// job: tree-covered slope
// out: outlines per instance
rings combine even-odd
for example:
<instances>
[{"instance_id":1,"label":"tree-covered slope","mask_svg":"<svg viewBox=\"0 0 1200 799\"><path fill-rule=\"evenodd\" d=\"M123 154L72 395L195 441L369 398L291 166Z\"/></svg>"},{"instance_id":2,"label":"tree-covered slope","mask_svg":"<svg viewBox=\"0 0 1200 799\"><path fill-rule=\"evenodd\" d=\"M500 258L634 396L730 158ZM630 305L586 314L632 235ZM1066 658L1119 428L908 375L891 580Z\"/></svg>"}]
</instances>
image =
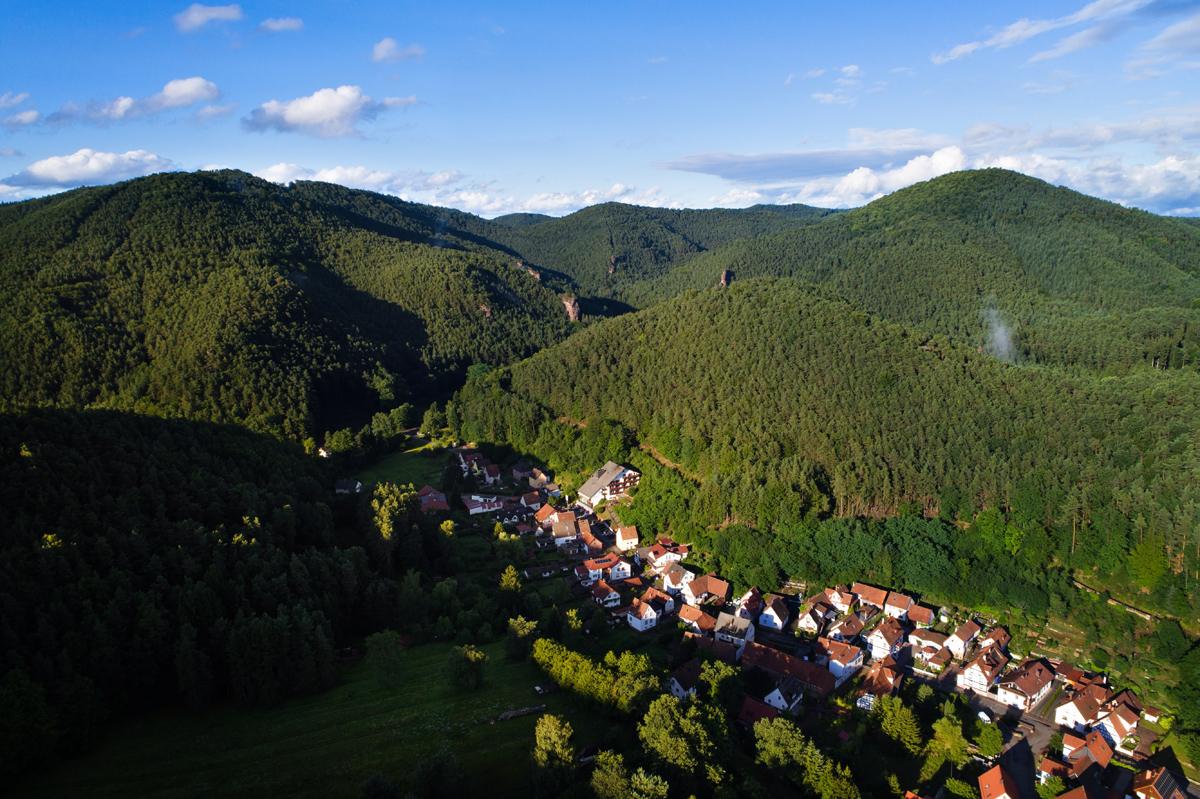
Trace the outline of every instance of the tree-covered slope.
<instances>
[{"instance_id":1,"label":"tree-covered slope","mask_svg":"<svg viewBox=\"0 0 1200 799\"><path fill-rule=\"evenodd\" d=\"M536 356L467 386L458 397L463 436L471 440L507 440L528 449L553 431L543 424L560 416L617 422L704 483L690 513L695 524L714 525L729 520L765 526L812 512L892 514L905 500L964 519L985 506L1009 506L1025 491L1039 523L1091 519L1109 558L1124 558L1133 521L1142 539L1155 534L1163 558L1182 558L1185 541L1195 562L1198 455L1195 436L1200 418L1200 375L1138 371L1122 377L1069 376L1052 368L1011 366L959 344L887 322L791 279L760 279L679 297L653 308L599 324Z\"/></svg>"},{"instance_id":2,"label":"tree-covered slope","mask_svg":"<svg viewBox=\"0 0 1200 799\"><path fill-rule=\"evenodd\" d=\"M801 205L781 206L758 206L748 209L677 210L650 208L612 202L589 207L561 218L513 225L501 217L487 235L519 254L528 265L569 276L583 295L626 300L632 286L661 276L700 253L731 241L804 227L838 212Z\"/></svg>"},{"instance_id":3,"label":"tree-covered slope","mask_svg":"<svg viewBox=\"0 0 1200 799\"><path fill-rule=\"evenodd\" d=\"M858 209L798 230L734 242L701 255L666 276L631 291L626 301L642 306L688 289L711 287L726 268L736 280L765 275L798 277L819 284L892 321L938 333L1024 361L1122 370L1137 362L1165 368L1200 362L1200 280L1200 233L1192 224L1123 207L1008 171L996 169L955 173L904 189ZM1013 348L1007 351L1003 327Z\"/></svg>"},{"instance_id":4,"label":"tree-covered slope","mask_svg":"<svg viewBox=\"0 0 1200 799\"><path fill-rule=\"evenodd\" d=\"M246 424L298 437L318 431L327 420L399 400L405 391L450 384L472 362L506 363L564 338L571 328L555 290L508 266L509 255L470 235L439 237L437 214L423 206L398 207L377 201L377 195L314 184L281 187L238 172L161 175L0 207L0 341L5 367L0 382L0 401L7 405L111 406Z\"/></svg>"}]
</instances>

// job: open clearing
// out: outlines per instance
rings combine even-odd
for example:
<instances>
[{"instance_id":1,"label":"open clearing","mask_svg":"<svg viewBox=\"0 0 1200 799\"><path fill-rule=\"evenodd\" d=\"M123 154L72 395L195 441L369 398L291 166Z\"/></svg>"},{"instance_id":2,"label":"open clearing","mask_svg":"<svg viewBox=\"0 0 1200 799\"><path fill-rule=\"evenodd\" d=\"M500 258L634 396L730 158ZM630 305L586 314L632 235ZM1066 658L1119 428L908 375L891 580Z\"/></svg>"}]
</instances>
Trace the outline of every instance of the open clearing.
<instances>
[{"instance_id":1,"label":"open clearing","mask_svg":"<svg viewBox=\"0 0 1200 799\"><path fill-rule=\"evenodd\" d=\"M430 444L426 443L387 456L357 476L366 489L377 482L390 482L396 485L413 485L418 489L427 484L440 489L444 470L450 454L445 450L434 449Z\"/></svg>"},{"instance_id":2,"label":"open clearing","mask_svg":"<svg viewBox=\"0 0 1200 799\"><path fill-rule=\"evenodd\" d=\"M360 662L344 669L342 684L328 692L263 711L224 706L196 715L180 710L159 712L116 726L105 744L83 758L63 763L14 786L13 797L150 797L164 799L201 796L228 797L359 797L361 783L377 770L402 781L401 796L408 788L409 775L419 760L447 744L463 761L479 795L514 796L525 794L537 714L494 724L481 721L507 710L547 703L547 712L563 715L574 729L576 746L599 741L605 726L565 691L541 699L533 688L546 677L533 663L504 661L502 641L481 647L490 657L487 685L477 693L454 693L440 674L451 644L429 644L406 651L407 677L401 686L387 691L376 689L370 668Z\"/></svg>"}]
</instances>

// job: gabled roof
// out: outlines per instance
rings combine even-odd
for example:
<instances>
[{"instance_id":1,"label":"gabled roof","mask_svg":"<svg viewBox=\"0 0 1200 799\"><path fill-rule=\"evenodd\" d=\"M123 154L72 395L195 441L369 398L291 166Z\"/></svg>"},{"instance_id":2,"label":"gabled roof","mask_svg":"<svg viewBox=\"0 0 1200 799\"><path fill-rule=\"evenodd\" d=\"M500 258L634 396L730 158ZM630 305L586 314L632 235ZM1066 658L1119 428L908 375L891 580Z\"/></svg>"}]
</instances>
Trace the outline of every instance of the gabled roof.
<instances>
[{"instance_id":1,"label":"gabled roof","mask_svg":"<svg viewBox=\"0 0 1200 799\"><path fill-rule=\"evenodd\" d=\"M751 626L751 622L748 619L725 612L721 612L717 619L717 631L738 638L744 637Z\"/></svg>"},{"instance_id":2,"label":"gabled roof","mask_svg":"<svg viewBox=\"0 0 1200 799\"><path fill-rule=\"evenodd\" d=\"M823 696L833 691L836 686L836 679L831 672L815 664L762 645L751 642L745 644L742 657L742 665L744 669L758 668L775 675L791 674L804 686Z\"/></svg>"},{"instance_id":3,"label":"gabled roof","mask_svg":"<svg viewBox=\"0 0 1200 799\"><path fill-rule=\"evenodd\" d=\"M609 460L599 469L595 471L579 490L579 497L591 497L608 485L624 471L624 467Z\"/></svg>"},{"instance_id":4,"label":"gabled roof","mask_svg":"<svg viewBox=\"0 0 1200 799\"><path fill-rule=\"evenodd\" d=\"M835 633L839 634L847 638L852 638L860 633L864 626L862 621L858 618L857 614L850 614L834 623L827 632L831 635Z\"/></svg>"},{"instance_id":5,"label":"gabled roof","mask_svg":"<svg viewBox=\"0 0 1200 799\"><path fill-rule=\"evenodd\" d=\"M1034 696L1053 680L1054 674L1048 663L1040 659L1028 659L1015 669L999 680L998 684L1013 692L1030 698Z\"/></svg>"},{"instance_id":6,"label":"gabled roof","mask_svg":"<svg viewBox=\"0 0 1200 799\"><path fill-rule=\"evenodd\" d=\"M618 593L605 580L601 579L592 587L592 595L596 600L601 601L606 599L614 593Z\"/></svg>"},{"instance_id":7,"label":"gabled roof","mask_svg":"<svg viewBox=\"0 0 1200 799\"><path fill-rule=\"evenodd\" d=\"M752 587L739 599L738 604L751 612L755 611L763 605L763 598L761 593L757 587Z\"/></svg>"},{"instance_id":8,"label":"gabled roof","mask_svg":"<svg viewBox=\"0 0 1200 799\"><path fill-rule=\"evenodd\" d=\"M1083 746L1072 752L1071 759L1086 759L1096 763L1102 768L1106 768L1114 754L1111 747L1098 730L1094 730L1085 737Z\"/></svg>"},{"instance_id":9,"label":"gabled roof","mask_svg":"<svg viewBox=\"0 0 1200 799\"><path fill-rule=\"evenodd\" d=\"M698 597L704 594L711 594L722 599L728 598L730 590L730 584L718 578L712 572L692 581L684 588L694 597Z\"/></svg>"},{"instance_id":10,"label":"gabled roof","mask_svg":"<svg viewBox=\"0 0 1200 799\"><path fill-rule=\"evenodd\" d=\"M633 541L635 542L639 540L639 536L636 526L629 527L619 527L617 531L616 538L617 542Z\"/></svg>"},{"instance_id":11,"label":"gabled roof","mask_svg":"<svg viewBox=\"0 0 1200 799\"><path fill-rule=\"evenodd\" d=\"M1011 799L1017 799L1021 796L1013 779L1001 766L997 765L983 774L978 778L981 799L997 799L1002 796Z\"/></svg>"},{"instance_id":12,"label":"gabled roof","mask_svg":"<svg viewBox=\"0 0 1200 799\"><path fill-rule=\"evenodd\" d=\"M738 715L738 722L752 728L758 721L765 719L775 719L778 715L778 710L771 706L747 696Z\"/></svg>"},{"instance_id":13,"label":"gabled roof","mask_svg":"<svg viewBox=\"0 0 1200 799\"><path fill-rule=\"evenodd\" d=\"M1037 768L1039 772L1050 777L1056 776L1065 780L1070 776L1071 768L1064 763L1051 757L1045 756Z\"/></svg>"},{"instance_id":14,"label":"gabled roof","mask_svg":"<svg viewBox=\"0 0 1200 799\"><path fill-rule=\"evenodd\" d=\"M989 647L981 652L964 668L964 672L973 667L977 667L981 672L985 680L989 683L999 676L1008 662L1008 659L998 647Z\"/></svg>"},{"instance_id":15,"label":"gabled roof","mask_svg":"<svg viewBox=\"0 0 1200 799\"><path fill-rule=\"evenodd\" d=\"M490 464L485 468L485 472L488 477L500 477L500 467L495 464Z\"/></svg>"},{"instance_id":16,"label":"gabled roof","mask_svg":"<svg viewBox=\"0 0 1200 799\"><path fill-rule=\"evenodd\" d=\"M898 620L888 617L869 635L868 640L879 636L891 647L902 641L905 635L905 630L902 624Z\"/></svg>"},{"instance_id":17,"label":"gabled roof","mask_svg":"<svg viewBox=\"0 0 1200 799\"><path fill-rule=\"evenodd\" d=\"M536 512L535 517L538 522L544 522L551 516L558 512L556 508L549 504L545 504Z\"/></svg>"},{"instance_id":18,"label":"gabled roof","mask_svg":"<svg viewBox=\"0 0 1200 799\"><path fill-rule=\"evenodd\" d=\"M969 642L981 632L981 626L972 619L959 626L952 637L958 639L964 644Z\"/></svg>"},{"instance_id":19,"label":"gabled roof","mask_svg":"<svg viewBox=\"0 0 1200 799\"><path fill-rule=\"evenodd\" d=\"M658 609L662 612L668 604L673 605L674 601L673 597L653 587L649 587L643 595L641 599L645 602L653 603L657 606L661 605Z\"/></svg>"},{"instance_id":20,"label":"gabled roof","mask_svg":"<svg viewBox=\"0 0 1200 799\"><path fill-rule=\"evenodd\" d=\"M779 679L774 690L778 691L785 704L790 708L803 697L803 689L798 680L790 674L786 674Z\"/></svg>"},{"instance_id":21,"label":"gabled roof","mask_svg":"<svg viewBox=\"0 0 1200 799\"><path fill-rule=\"evenodd\" d=\"M880 608L885 606L888 591L865 584L856 582L850 589L858 598L860 602L864 602Z\"/></svg>"},{"instance_id":22,"label":"gabled roof","mask_svg":"<svg viewBox=\"0 0 1200 799\"><path fill-rule=\"evenodd\" d=\"M631 604L629 612L632 615L643 620L650 617L657 618L659 611L649 602L644 601L639 598L635 598Z\"/></svg>"},{"instance_id":23,"label":"gabled roof","mask_svg":"<svg viewBox=\"0 0 1200 799\"><path fill-rule=\"evenodd\" d=\"M529 505L540 502L540 494L535 491L524 494L521 498L522 502L527 505Z\"/></svg>"},{"instance_id":24,"label":"gabled roof","mask_svg":"<svg viewBox=\"0 0 1200 799\"><path fill-rule=\"evenodd\" d=\"M917 630L909 635L910 642L916 643L925 646L932 646L939 649L945 646L946 641L948 640L946 635L929 630Z\"/></svg>"},{"instance_id":25,"label":"gabled roof","mask_svg":"<svg viewBox=\"0 0 1200 799\"><path fill-rule=\"evenodd\" d=\"M885 607L901 610L907 612L913 604L913 599L906 595L896 592L889 592L885 601Z\"/></svg>"},{"instance_id":26,"label":"gabled roof","mask_svg":"<svg viewBox=\"0 0 1200 799\"><path fill-rule=\"evenodd\" d=\"M1186 795L1182 783L1174 774L1164 767L1159 767L1142 772L1134 777L1131 787L1133 791L1144 794L1153 799L1185 799Z\"/></svg>"},{"instance_id":27,"label":"gabled roof","mask_svg":"<svg viewBox=\"0 0 1200 799\"><path fill-rule=\"evenodd\" d=\"M830 661L845 666L862 656L862 650L858 647L840 642L833 639L823 637L818 639L817 650L828 656Z\"/></svg>"},{"instance_id":28,"label":"gabled roof","mask_svg":"<svg viewBox=\"0 0 1200 799\"><path fill-rule=\"evenodd\" d=\"M597 570L601 571L613 567L620 561L620 557L615 553L608 553L600 557L584 561L584 565L590 570L596 571Z\"/></svg>"},{"instance_id":29,"label":"gabled roof","mask_svg":"<svg viewBox=\"0 0 1200 799\"><path fill-rule=\"evenodd\" d=\"M1011 640L1011 636L1004 628L998 627L987 634L980 642L980 646L984 648L991 646L998 646L1002 648L1006 647Z\"/></svg>"},{"instance_id":30,"label":"gabled roof","mask_svg":"<svg viewBox=\"0 0 1200 799\"><path fill-rule=\"evenodd\" d=\"M677 669L669 676L674 679L685 692L693 690L699 684L702 667L699 659L693 658L685 663Z\"/></svg>"},{"instance_id":31,"label":"gabled roof","mask_svg":"<svg viewBox=\"0 0 1200 799\"><path fill-rule=\"evenodd\" d=\"M712 653L720 660L730 665L735 664L737 657L737 649L732 644L689 631L685 633L685 639L695 641L698 649L703 649Z\"/></svg>"},{"instance_id":32,"label":"gabled roof","mask_svg":"<svg viewBox=\"0 0 1200 799\"><path fill-rule=\"evenodd\" d=\"M769 593L764 599L765 606L764 610L770 610L775 615L782 620L786 620L789 616L789 612L783 597Z\"/></svg>"},{"instance_id":33,"label":"gabled roof","mask_svg":"<svg viewBox=\"0 0 1200 799\"><path fill-rule=\"evenodd\" d=\"M935 610L914 604L908 611L908 618L915 623L922 624L932 624L935 616Z\"/></svg>"},{"instance_id":34,"label":"gabled roof","mask_svg":"<svg viewBox=\"0 0 1200 799\"><path fill-rule=\"evenodd\" d=\"M716 630L716 620L696 607L688 605L682 605L679 610L679 616L681 620L695 624L702 633L710 634Z\"/></svg>"},{"instance_id":35,"label":"gabled roof","mask_svg":"<svg viewBox=\"0 0 1200 799\"><path fill-rule=\"evenodd\" d=\"M900 670L894 659L889 656L875 663L864 678L859 694L870 694L878 697L892 694L898 687L903 678L903 674Z\"/></svg>"}]
</instances>

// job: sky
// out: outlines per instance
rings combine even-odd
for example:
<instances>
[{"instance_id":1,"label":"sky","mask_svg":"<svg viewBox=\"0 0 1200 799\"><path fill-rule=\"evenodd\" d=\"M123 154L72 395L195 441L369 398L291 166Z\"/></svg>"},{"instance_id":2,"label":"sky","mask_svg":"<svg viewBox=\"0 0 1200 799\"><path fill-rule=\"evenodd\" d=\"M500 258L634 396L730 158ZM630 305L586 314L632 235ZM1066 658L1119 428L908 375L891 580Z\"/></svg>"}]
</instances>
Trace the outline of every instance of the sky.
<instances>
[{"instance_id":1,"label":"sky","mask_svg":"<svg viewBox=\"0 0 1200 799\"><path fill-rule=\"evenodd\" d=\"M725 3L439 3L276 0L225 5L61 0L53 3L8 3L0 33L0 201L12 201L169 170L237 168L273 181L323 180L494 217L515 211L562 215L605 200L666 207L743 207L762 202L853 208L908 185L956 170L1000 166L1157 214L1200 215L1200 0L1110 0L1026 3L754 3L750 11Z\"/></svg>"}]
</instances>

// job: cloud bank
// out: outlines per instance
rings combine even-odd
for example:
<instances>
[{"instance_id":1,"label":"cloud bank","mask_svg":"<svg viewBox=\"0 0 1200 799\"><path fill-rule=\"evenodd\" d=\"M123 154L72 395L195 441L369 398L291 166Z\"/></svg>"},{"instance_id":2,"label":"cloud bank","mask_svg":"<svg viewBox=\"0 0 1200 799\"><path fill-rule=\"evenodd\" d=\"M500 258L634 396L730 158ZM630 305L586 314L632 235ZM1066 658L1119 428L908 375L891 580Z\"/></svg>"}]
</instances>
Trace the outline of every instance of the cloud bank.
<instances>
[{"instance_id":1,"label":"cloud bank","mask_svg":"<svg viewBox=\"0 0 1200 799\"><path fill-rule=\"evenodd\" d=\"M185 33L200 30L212 22L225 21L237 21L243 19L243 12L240 5L214 6L206 6L198 3L194 3L187 8L173 17L174 21L178 30Z\"/></svg>"}]
</instances>

